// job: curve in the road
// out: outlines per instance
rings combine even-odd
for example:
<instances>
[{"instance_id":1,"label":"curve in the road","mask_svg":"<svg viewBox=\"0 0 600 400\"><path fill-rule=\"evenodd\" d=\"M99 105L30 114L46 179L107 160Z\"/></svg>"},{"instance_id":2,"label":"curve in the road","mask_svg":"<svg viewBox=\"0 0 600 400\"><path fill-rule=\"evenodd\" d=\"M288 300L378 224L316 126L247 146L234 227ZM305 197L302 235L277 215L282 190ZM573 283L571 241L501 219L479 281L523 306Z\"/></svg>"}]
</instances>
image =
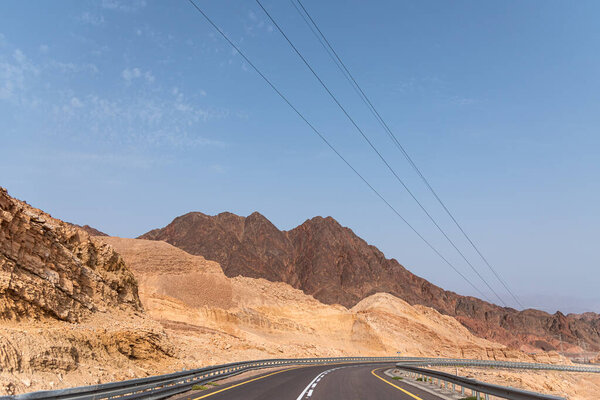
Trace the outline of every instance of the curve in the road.
<instances>
[{"instance_id":1,"label":"curve in the road","mask_svg":"<svg viewBox=\"0 0 600 400\"><path fill-rule=\"evenodd\" d=\"M251 379L226 387L222 389L218 389L212 392L202 396L194 398L194 400L198 400L206 398L228 390L247 384L252 382L270 377L270 376L289 371L298 368L303 368L301 367L291 367L293 368L288 368L274 372L263 375L256 378Z\"/></svg>"},{"instance_id":2,"label":"curve in the road","mask_svg":"<svg viewBox=\"0 0 600 400\"><path fill-rule=\"evenodd\" d=\"M307 366L288 368L268 373L222 387L217 387L201 393L188 393L182 396L177 396L176 400L199 400L203 399L216 400L320 400L340 399L351 400L440 400L439 397L405 384L400 381L394 381L386 375L380 374L384 369L394 367L391 363L347 364Z\"/></svg>"}]
</instances>

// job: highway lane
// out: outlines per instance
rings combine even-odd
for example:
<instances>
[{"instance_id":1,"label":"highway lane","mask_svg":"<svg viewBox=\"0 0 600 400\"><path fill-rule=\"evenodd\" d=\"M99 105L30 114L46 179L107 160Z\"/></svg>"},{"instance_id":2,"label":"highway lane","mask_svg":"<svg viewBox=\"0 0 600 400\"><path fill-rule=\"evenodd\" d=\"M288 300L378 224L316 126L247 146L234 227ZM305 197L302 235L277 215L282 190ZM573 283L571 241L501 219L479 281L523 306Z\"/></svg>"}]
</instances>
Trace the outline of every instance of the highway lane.
<instances>
[{"instance_id":1,"label":"highway lane","mask_svg":"<svg viewBox=\"0 0 600 400\"><path fill-rule=\"evenodd\" d=\"M203 391L189 392L173 398L179 400L297 400L333 400L337 399L352 400L440 400L439 397L392 379L383 374L384 370L394 367L392 363L370 363L368 364L345 364L293 367L266 373Z\"/></svg>"},{"instance_id":2,"label":"highway lane","mask_svg":"<svg viewBox=\"0 0 600 400\"><path fill-rule=\"evenodd\" d=\"M369 365L359 365L347 367L343 366L331 368L320 375L316 381L309 384L306 391L295 400L323 400L338 399L361 400L365 399L374 400L440 400L439 397L418 389L399 381L391 379L382 372L393 366L380 367Z\"/></svg>"}]
</instances>

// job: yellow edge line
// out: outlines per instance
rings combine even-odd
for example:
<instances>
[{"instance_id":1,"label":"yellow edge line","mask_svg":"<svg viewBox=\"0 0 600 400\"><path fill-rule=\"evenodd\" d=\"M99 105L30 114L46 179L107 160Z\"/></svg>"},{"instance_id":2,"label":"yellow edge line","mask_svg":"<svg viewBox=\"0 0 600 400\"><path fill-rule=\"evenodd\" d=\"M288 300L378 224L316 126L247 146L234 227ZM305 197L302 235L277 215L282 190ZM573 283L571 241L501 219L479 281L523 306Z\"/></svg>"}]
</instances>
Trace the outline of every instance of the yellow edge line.
<instances>
[{"instance_id":1,"label":"yellow edge line","mask_svg":"<svg viewBox=\"0 0 600 400\"><path fill-rule=\"evenodd\" d=\"M205 398L216 394L236 387L255 381L266 378L273 375L288 371L295 369L304 367L305 366L301 366L299 367L289 368L271 373L267 375L262 376L242 382L214 392L193 399L193 400L197 400Z\"/></svg>"},{"instance_id":2,"label":"yellow edge line","mask_svg":"<svg viewBox=\"0 0 600 400\"><path fill-rule=\"evenodd\" d=\"M371 374L373 375L384 382L392 386L408 395L417 400L422 400L421 398L396 385L377 375L375 372L377 369L378 368L371 370Z\"/></svg>"}]
</instances>

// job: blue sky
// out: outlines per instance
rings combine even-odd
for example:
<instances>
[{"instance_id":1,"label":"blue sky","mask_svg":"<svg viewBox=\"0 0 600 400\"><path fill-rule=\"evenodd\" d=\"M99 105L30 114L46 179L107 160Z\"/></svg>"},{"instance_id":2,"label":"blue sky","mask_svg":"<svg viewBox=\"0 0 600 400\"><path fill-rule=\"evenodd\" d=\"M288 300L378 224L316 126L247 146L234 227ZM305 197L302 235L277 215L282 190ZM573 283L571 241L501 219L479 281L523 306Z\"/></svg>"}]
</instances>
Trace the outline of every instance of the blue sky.
<instances>
[{"instance_id":1,"label":"blue sky","mask_svg":"<svg viewBox=\"0 0 600 400\"><path fill-rule=\"evenodd\" d=\"M3 2L0 17L0 183L12 194L65 220L94 226L112 235L133 237L165 224L189 210L215 214L227 210L246 216L257 209L282 229L289 229L316 215L331 215L416 273L445 288L469 295L474 291L442 262L350 172L190 6L186 1L105 1ZM576 312L590 310L600 312L599 236L600 166L598 158L600 142L600 31L598 2L352 1L304 1L306 6L407 150L469 233L526 306ZM425 217L306 69L254 1L197 2L392 204L473 281L477 279ZM508 302L508 296L473 254L312 35L289 1L263 0L265 4L380 150Z\"/></svg>"}]
</instances>

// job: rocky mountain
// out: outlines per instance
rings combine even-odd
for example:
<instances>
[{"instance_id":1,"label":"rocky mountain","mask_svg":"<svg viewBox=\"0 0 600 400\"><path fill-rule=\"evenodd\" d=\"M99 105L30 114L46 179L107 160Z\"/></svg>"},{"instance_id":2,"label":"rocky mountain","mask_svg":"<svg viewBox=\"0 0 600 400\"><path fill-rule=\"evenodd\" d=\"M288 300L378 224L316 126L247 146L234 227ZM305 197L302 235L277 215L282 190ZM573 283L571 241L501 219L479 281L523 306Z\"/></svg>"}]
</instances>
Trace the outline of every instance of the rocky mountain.
<instances>
[{"instance_id":1,"label":"rocky mountain","mask_svg":"<svg viewBox=\"0 0 600 400\"><path fill-rule=\"evenodd\" d=\"M47 317L73 322L79 321L85 314L113 307L129 308L133 311L139 311L141 307L137 291L137 283L120 256L109 246L92 241L86 233L10 197L4 189L0 189L0 318L18 320L23 318L36 319Z\"/></svg>"},{"instance_id":2,"label":"rocky mountain","mask_svg":"<svg viewBox=\"0 0 600 400\"><path fill-rule=\"evenodd\" d=\"M473 333L526 351L559 349L561 334L564 351L579 352L579 342L586 342L589 350L600 350L600 318L596 315L577 316L573 315L566 316L559 312L551 314L536 310L519 311L491 304L473 297L463 296L442 289L413 274L394 259L387 259L381 251L370 245L332 218L316 217L289 231L281 231L262 215L256 212L245 218L228 212L211 217L197 211L175 218L168 226L145 233L139 238L165 241L188 252L220 263L226 275L232 277L239 275L285 282L327 304L338 303L350 308L366 297L379 292L390 293L412 304L419 304L431 307L442 313L455 317Z\"/></svg>"},{"instance_id":3,"label":"rocky mountain","mask_svg":"<svg viewBox=\"0 0 600 400\"><path fill-rule=\"evenodd\" d=\"M137 281L121 257L112 247L89 236L85 231L53 218L48 214L10 196L0 187L0 395L27 391L97 383L145 375L150 371L158 372L177 361L173 356L173 349L161 327L144 315L138 292Z\"/></svg>"}]
</instances>

